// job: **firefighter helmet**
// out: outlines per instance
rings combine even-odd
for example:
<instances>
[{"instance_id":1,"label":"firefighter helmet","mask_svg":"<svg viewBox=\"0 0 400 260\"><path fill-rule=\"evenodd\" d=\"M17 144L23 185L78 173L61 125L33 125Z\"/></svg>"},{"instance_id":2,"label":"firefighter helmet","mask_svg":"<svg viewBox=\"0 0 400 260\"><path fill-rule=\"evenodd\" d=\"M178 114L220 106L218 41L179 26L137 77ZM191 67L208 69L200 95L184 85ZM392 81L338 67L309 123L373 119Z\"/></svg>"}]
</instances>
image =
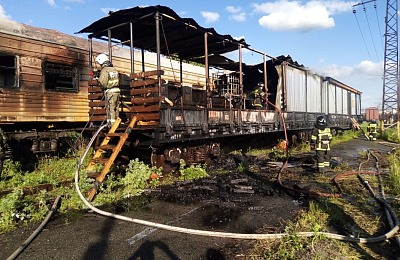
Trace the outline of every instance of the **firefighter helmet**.
<instances>
[{"instance_id":1,"label":"firefighter helmet","mask_svg":"<svg viewBox=\"0 0 400 260\"><path fill-rule=\"evenodd\" d=\"M100 54L96 57L95 61L101 65L103 65L106 61L110 61L109 60L106 54L102 53Z\"/></svg>"},{"instance_id":2,"label":"firefighter helmet","mask_svg":"<svg viewBox=\"0 0 400 260\"><path fill-rule=\"evenodd\" d=\"M322 116L318 116L317 121L317 125L322 127L326 127L326 120L325 116L321 115Z\"/></svg>"}]
</instances>

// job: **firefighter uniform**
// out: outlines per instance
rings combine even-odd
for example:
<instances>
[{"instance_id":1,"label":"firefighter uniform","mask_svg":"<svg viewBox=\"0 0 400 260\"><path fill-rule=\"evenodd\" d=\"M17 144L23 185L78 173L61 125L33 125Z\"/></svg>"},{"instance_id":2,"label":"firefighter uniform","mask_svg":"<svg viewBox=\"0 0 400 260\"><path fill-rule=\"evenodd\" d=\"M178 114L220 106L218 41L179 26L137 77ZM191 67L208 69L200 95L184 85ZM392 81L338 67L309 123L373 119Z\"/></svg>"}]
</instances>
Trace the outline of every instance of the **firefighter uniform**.
<instances>
[{"instance_id":1,"label":"firefighter uniform","mask_svg":"<svg viewBox=\"0 0 400 260\"><path fill-rule=\"evenodd\" d=\"M377 124L373 121L372 123L371 121L367 127L367 131L369 132L368 136L370 141L376 141L377 137Z\"/></svg>"},{"instance_id":2,"label":"firefighter uniform","mask_svg":"<svg viewBox=\"0 0 400 260\"><path fill-rule=\"evenodd\" d=\"M332 139L332 135L329 127L326 126L326 122L325 117L318 117L316 125L316 129L313 130L311 138L311 142L312 148L316 150L316 155L318 172L323 173L330 169L330 157L329 159L330 144Z\"/></svg>"},{"instance_id":3,"label":"firefighter uniform","mask_svg":"<svg viewBox=\"0 0 400 260\"><path fill-rule=\"evenodd\" d=\"M258 82L257 87L253 92L253 99L252 106L256 108L263 108L264 106L264 100L265 94L263 90L264 86L264 84L263 83L259 83Z\"/></svg>"},{"instance_id":4,"label":"firefighter uniform","mask_svg":"<svg viewBox=\"0 0 400 260\"><path fill-rule=\"evenodd\" d=\"M105 54L100 54L96 60L102 67L98 80L100 86L104 91L105 99L106 103L107 119L107 124L111 127L119 116L119 99L120 95L119 82L119 76L118 72L112 65L108 58L103 56Z\"/></svg>"}]
</instances>

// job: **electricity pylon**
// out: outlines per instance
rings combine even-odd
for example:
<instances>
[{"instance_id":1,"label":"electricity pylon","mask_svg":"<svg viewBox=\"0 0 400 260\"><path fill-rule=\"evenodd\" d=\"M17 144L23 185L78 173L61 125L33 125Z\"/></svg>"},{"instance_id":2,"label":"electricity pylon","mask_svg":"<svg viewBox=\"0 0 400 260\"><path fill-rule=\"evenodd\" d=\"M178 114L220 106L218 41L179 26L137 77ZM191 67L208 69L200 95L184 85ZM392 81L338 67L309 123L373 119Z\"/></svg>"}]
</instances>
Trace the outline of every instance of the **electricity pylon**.
<instances>
[{"instance_id":1,"label":"electricity pylon","mask_svg":"<svg viewBox=\"0 0 400 260\"><path fill-rule=\"evenodd\" d=\"M381 121L382 129L385 122L390 124L394 114L397 113L397 120L399 117L399 84L398 53L398 0L387 0L386 16L385 21L386 28L385 33L385 53L384 68L383 89L382 112ZM398 134L400 128L398 119L397 124Z\"/></svg>"}]
</instances>

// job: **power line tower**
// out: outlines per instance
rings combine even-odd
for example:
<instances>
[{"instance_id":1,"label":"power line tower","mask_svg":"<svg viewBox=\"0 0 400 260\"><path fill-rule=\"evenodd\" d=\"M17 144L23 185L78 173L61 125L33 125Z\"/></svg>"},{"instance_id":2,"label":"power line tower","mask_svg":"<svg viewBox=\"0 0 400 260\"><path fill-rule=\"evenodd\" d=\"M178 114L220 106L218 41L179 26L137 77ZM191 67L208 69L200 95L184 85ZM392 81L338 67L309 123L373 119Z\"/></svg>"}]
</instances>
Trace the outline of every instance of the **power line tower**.
<instances>
[{"instance_id":1,"label":"power line tower","mask_svg":"<svg viewBox=\"0 0 400 260\"><path fill-rule=\"evenodd\" d=\"M399 73L398 64L398 0L387 0L386 15L385 22L386 26L385 35L385 46L384 69L383 89L382 112L381 120L383 128L383 123L391 123L394 118L395 113L399 119L399 84L398 77ZM397 124L399 133L399 121Z\"/></svg>"}]
</instances>

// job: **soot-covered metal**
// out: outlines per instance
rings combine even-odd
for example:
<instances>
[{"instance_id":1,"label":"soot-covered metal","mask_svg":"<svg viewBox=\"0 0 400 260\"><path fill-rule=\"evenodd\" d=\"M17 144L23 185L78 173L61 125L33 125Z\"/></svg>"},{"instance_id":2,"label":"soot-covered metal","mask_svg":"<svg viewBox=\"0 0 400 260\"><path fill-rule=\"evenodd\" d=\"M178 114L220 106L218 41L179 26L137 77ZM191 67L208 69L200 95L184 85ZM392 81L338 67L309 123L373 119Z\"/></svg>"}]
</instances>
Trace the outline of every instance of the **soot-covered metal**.
<instances>
[{"instance_id":1,"label":"soot-covered metal","mask_svg":"<svg viewBox=\"0 0 400 260\"><path fill-rule=\"evenodd\" d=\"M204 56L204 33L208 34L207 42L209 55L216 55L232 51L237 50L239 45L248 46L244 40L239 41L234 39L229 35L223 35L219 34L212 28L205 28L198 25L196 21L190 18L182 18L169 8L164 6L157 5L148 7L136 7L109 13L109 15L95 22L78 32L80 33L90 33L92 37L101 39L109 36L109 30L111 33L111 38L117 40L125 45L130 46L130 24L132 24L133 45L134 47L153 52L157 52L156 33L156 14L159 14L161 40L168 44L161 44L161 53L165 55L175 55L182 59L188 60L195 58Z\"/></svg>"}]
</instances>

